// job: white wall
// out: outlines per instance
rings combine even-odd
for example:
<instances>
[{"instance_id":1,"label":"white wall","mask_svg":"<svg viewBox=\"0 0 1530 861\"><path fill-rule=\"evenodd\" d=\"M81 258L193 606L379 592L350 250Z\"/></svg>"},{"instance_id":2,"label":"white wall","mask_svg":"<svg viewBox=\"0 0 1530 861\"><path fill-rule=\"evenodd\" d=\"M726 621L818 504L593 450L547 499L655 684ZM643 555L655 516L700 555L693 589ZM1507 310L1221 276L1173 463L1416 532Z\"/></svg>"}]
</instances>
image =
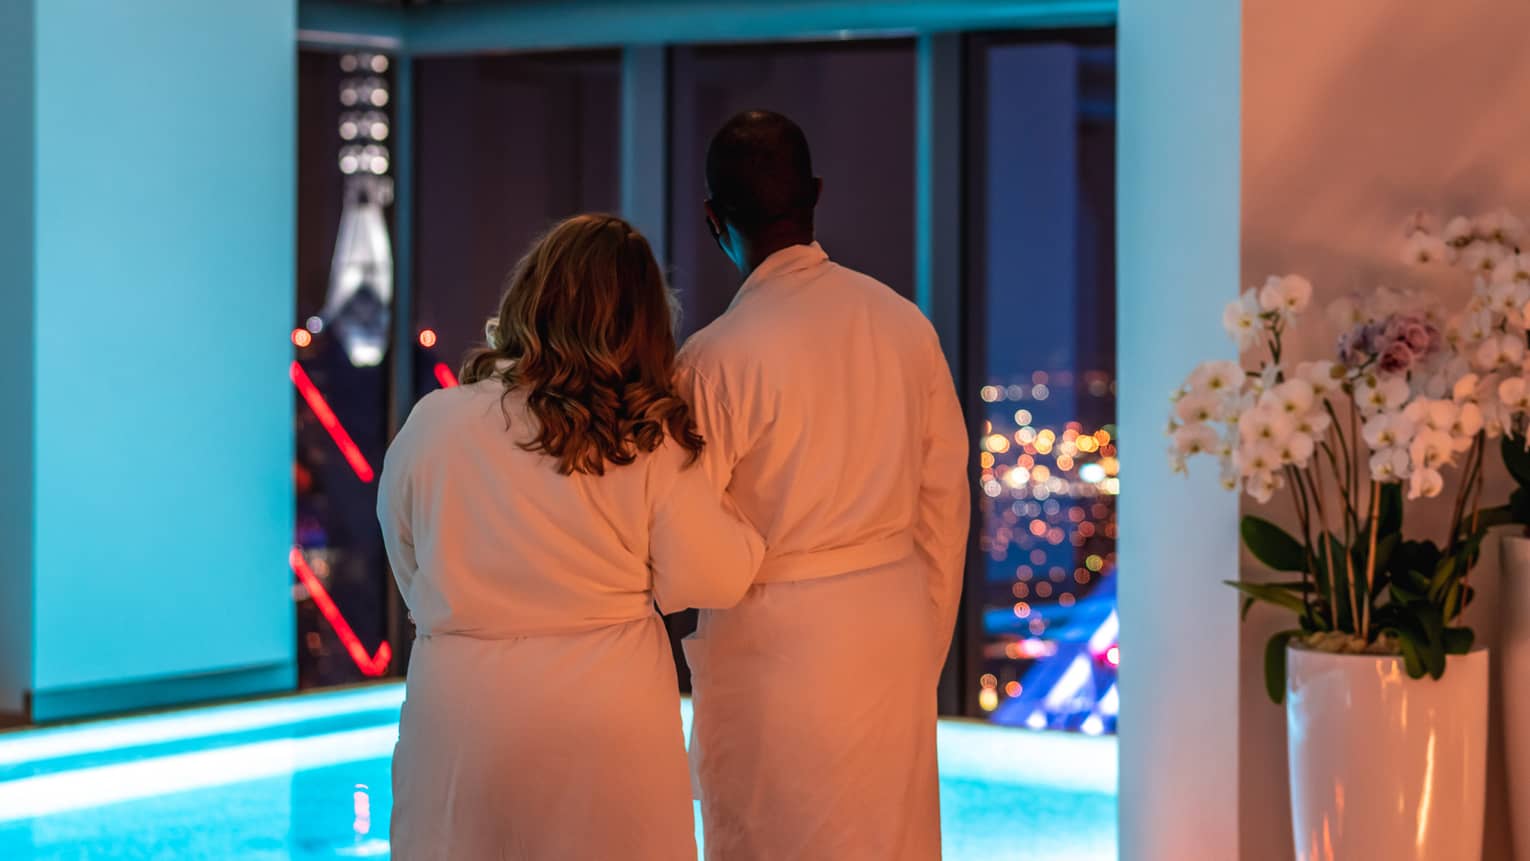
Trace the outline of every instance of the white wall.
<instances>
[{"instance_id":1,"label":"white wall","mask_svg":"<svg viewBox=\"0 0 1530 861\"><path fill-rule=\"evenodd\" d=\"M1238 569L1236 506L1206 470L1188 480L1171 474L1163 454L1169 395L1196 362L1234 353L1220 334L1221 307L1236 294L1239 277L1239 148L1240 4L1223 0L1122 0L1119 25L1118 228L1118 411L1123 460L1129 463L1130 486L1119 499L1121 652L1120 779L1120 857L1126 861L1236 858L1238 843L1238 627L1235 597L1219 583Z\"/></svg>"},{"instance_id":2,"label":"white wall","mask_svg":"<svg viewBox=\"0 0 1530 861\"><path fill-rule=\"evenodd\" d=\"M1312 277L1320 304L1348 291L1384 283L1450 292L1441 280L1420 280L1396 262L1398 233L1403 219L1418 206L1450 213L1482 211L1502 205L1530 214L1530 50L1530 5L1518 0L1454 0L1450 3L1398 3L1393 0L1245 0L1243 25L1243 284L1260 283L1267 273L1299 271ZM1278 613L1259 613L1243 633L1241 785L1242 860L1290 859L1283 712L1264 698L1258 669L1265 636L1283 621ZM1484 589L1478 603L1479 636L1492 640L1491 614L1496 554L1489 554L1475 583ZM1506 858L1503 809L1491 808L1487 861ZM1413 523L1445 529L1444 513L1437 508L1416 515ZM1300 346L1313 354L1332 348L1327 330ZM1501 774L1493 774L1488 797L1501 803ZM1506 493L1500 467L1487 493ZM1275 519L1289 518L1285 504L1260 513ZM1245 558L1244 574L1259 577L1258 566Z\"/></svg>"}]
</instances>

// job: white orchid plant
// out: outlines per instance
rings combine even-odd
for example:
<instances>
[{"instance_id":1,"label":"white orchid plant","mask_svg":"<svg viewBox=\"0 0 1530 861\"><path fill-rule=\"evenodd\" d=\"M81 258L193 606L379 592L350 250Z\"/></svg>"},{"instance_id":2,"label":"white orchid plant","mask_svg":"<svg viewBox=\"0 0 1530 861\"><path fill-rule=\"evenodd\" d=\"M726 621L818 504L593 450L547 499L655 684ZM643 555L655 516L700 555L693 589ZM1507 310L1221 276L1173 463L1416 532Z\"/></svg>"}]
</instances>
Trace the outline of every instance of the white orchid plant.
<instances>
[{"instance_id":1,"label":"white orchid plant","mask_svg":"<svg viewBox=\"0 0 1530 861\"><path fill-rule=\"evenodd\" d=\"M1409 220L1402 255L1405 263L1421 267L1449 266L1471 280L1472 294L1466 308L1450 321L1447 335L1460 367L1469 372L1459 382L1463 397L1471 399L1483 408L1485 436L1498 439L1502 460L1518 485L1507 505L1482 511L1482 520L1488 524L1513 523L1530 532L1530 396L1530 356L1525 349L1530 322L1530 253L1524 250L1530 237L1524 221L1505 209L1474 217L1458 216L1449 220L1441 232L1432 216L1421 213Z\"/></svg>"},{"instance_id":2,"label":"white orchid plant","mask_svg":"<svg viewBox=\"0 0 1530 861\"><path fill-rule=\"evenodd\" d=\"M1277 703L1284 697L1285 649L1293 639L1310 648L1336 652L1400 654L1411 677L1440 677L1448 655L1469 651L1475 636L1459 619L1474 594L1468 581L1487 527L1512 519L1512 505L1486 510L1480 505L1485 449L1492 438L1522 437L1530 409L1530 364L1526 360L1526 331L1530 324L1530 258L1517 252L1523 226L1510 215L1499 213L1481 218L1453 220L1441 235L1422 216L1409 220L1403 254L1410 263L1450 262L1480 274L1469 305L1450 316L1418 294L1384 288L1334 303L1327 316L1341 331L1332 357L1294 362L1285 348L1312 301L1312 285L1300 275L1274 276L1227 306L1223 320L1244 361L1211 361L1196 367L1173 398L1170 459L1178 471L1195 455L1218 458L1223 483L1267 504L1282 492L1291 498L1299 533L1294 535L1262 517L1246 516L1241 523L1242 538L1253 555L1272 570L1300 575L1282 582L1231 582L1245 595L1244 614L1258 600L1296 612L1299 627L1277 633L1266 648L1266 689ZM1404 500L1440 496L1457 472L1450 522L1442 542L1403 538ZM1529 490L1524 495L1525 523L1530 524ZM1525 457L1525 477L1530 485L1530 456Z\"/></svg>"}]
</instances>

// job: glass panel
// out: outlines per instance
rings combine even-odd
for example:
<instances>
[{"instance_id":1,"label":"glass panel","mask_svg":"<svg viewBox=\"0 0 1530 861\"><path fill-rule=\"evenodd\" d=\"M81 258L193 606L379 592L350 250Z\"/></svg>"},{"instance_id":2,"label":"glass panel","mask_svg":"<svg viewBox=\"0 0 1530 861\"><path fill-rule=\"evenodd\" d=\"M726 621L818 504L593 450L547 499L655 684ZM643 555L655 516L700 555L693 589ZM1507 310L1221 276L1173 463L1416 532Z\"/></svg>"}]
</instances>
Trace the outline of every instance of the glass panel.
<instances>
[{"instance_id":1,"label":"glass panel","mask_svg":"<svg viewBox=\"0 0 1530 861\"><path fill-rule=\"evenodd\" d=\"M417 147L415 184L417 204L416 254L417 396L440 385L438 366L454 371L467 351L483 342L484 323L497 309L506 274L531 241L558 219L585 211L615 212L619 205L620 56L616 51L430 58L416 61Z\"/></svg>"},{"instance_id":2,"label":"glass panel","mask_svg":"<svg viewBox=\"0 0 1530 861\"><path fill-rule=\"evenodd\" d=\"M986 421L980 453L981 560L968 590L969 619L977 620L977 653L968 682L979 712L1000 723L1100 733L1114 731L1116 710L1115 499L1119 490L1115 432L1114 331L1114 48L1098 34L1029 37L1025 42L972 39L968 258L973 312L969 348L978 390L970 393Z\"/></svg>"},{"instance_id":3,"label":"glass panel","mask_svg":"<svg viewBox=\"0 0 1530 861\"><path fill-rule=\"evenodd\" d=\"M685 313L682 329L687 333L702 327L726 309L738 285L738 274L715 246L703 223L702 202L705 198L704 159L711 136L732 115L746 109L769 109L788 115L803 128L811 146L815 172L824 179L824 192L817 214L817 235L828 253L840 263L867 272L909 297L914 293L915 56L913 43L905 40L850 42L712 46L673 49L671 56L671 97L670 231L672 280L681 294Z\"/></svg>"},{"instance_id":4,"label":"glass panel","mask_svg":"<svg viewBox=\"0 0 1530 861\"><path fill-rule=\"evenodd\" d=\"M375 519L375 472L381 465L388 432L388 340L393 278L390 159L392 72L388 56L303 51L299 55L297 305L293 333L295 360L291 372L296 400L296 554L294 559L300 687L340 684L389 673L394 669L388 638L392 588Z\"/></svg>"}]
</instances>

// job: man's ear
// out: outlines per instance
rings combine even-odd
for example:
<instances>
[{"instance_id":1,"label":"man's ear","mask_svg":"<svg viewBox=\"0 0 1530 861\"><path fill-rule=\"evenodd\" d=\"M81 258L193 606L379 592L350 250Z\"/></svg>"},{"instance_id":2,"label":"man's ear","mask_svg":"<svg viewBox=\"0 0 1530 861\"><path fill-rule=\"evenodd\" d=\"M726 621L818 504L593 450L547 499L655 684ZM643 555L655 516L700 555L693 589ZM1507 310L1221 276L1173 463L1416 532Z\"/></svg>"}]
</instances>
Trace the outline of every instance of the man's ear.
<instances>
[{"instance_id":1,"label":"man's ear","mask_svg":"<svg viewBox=\"0 0 1530 861\"><path fill-rule=\"evenodd\" d=\"M704 215L708 228L714 239L719 239L723 234L723 223L715 211L710 200L703 201Z\"/></svg>"}]
</instances>

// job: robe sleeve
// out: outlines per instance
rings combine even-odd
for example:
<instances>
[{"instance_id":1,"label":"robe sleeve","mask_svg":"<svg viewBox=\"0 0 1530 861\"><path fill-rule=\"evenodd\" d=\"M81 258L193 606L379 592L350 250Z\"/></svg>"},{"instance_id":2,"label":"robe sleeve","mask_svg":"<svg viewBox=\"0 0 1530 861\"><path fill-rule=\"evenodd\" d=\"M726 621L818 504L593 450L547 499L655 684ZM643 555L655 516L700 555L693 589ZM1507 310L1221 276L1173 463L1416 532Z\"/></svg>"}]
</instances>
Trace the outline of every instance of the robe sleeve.
<instances>
[{"instance_id":1,"label":"robe sleeve","mask_svg":"<svg viewBox=\"0 0 1530 861\"><path fill-rule=\"evenodd\" d=\"M914 537L917 550L924 557L931 570L930 593L936 614L939 660L943 662L954 627L963 584L970 520L971 501L968 477L969 440L966 425L950 371L936 338L931 337L930 379L927 387L920 490Z\"/></svg>"},{"instance_id":2,"label":"robe sleeve","mask_svg":"<svg viewBox=\"0 0 1530 861\"><path fill-rule=\"evenodd\" d=\"M407 426L388 449L379 483L377 514L389 563L401 593L407 601L418 567L415 551L412 518L413 496L412 468Z\"/></svg>"},{"instance_id":3,"label":"robe sleeve","mask_svg":"<svg viewBox=\"0 0 1530 861\"><path fill-rule=\"evenodd\" d=\"M734 606L747 592L763 560L765 551L763 538L738 511L726 494L720 491L700 464L686 464L685 453L669 442L659 451L657 469L675 473L672 480L659 483L654 503L650 549L650 566L653 578L654 597L662 613L671 613L688 608L724 608Z\"/></svg>"},{"instance_id":4,"label":"robe sleeve","mask_svg":"<svg viewBox=\"0 0 1530 861\"><path fill-rule=\"evenodd\" d=\"M707 376L691 365L683 365L677 375L678 389L691 405L698 431L706 443L701 458L701 465L717 489L722 490L730 484L735 466L745 453L744 449L748 445L744 430L727 404L727 400Z\"/></svg>"}]
</instances>

